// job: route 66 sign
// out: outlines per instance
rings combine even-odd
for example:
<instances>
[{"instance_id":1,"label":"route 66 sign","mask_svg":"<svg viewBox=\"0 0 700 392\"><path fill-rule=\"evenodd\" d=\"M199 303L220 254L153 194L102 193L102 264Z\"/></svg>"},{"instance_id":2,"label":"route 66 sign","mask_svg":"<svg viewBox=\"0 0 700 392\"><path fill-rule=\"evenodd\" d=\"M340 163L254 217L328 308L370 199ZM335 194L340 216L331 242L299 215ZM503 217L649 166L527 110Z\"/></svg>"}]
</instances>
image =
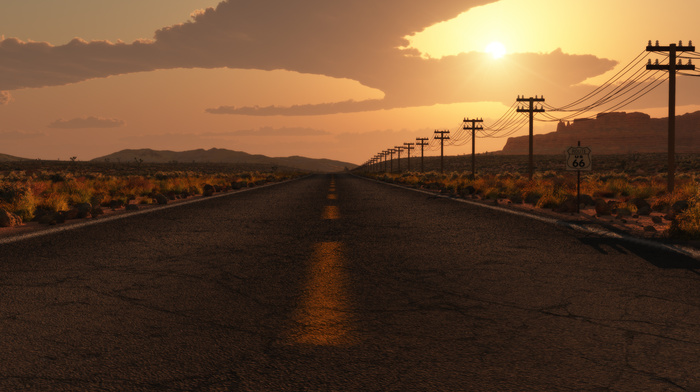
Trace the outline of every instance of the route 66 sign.
<instances>
[{"instance_id":1,"label":"route 66 sign","mask_svg":"<svg viewBox=\"0 0 700 392\"><path fill-rule=\"evenodd\" d=\"M566 169L579 171L584 170L591 170L591 160L590 155L591 151L589 147L582 147L569 147L567 150L567 154Z\"/></svg>"}]
</instances>

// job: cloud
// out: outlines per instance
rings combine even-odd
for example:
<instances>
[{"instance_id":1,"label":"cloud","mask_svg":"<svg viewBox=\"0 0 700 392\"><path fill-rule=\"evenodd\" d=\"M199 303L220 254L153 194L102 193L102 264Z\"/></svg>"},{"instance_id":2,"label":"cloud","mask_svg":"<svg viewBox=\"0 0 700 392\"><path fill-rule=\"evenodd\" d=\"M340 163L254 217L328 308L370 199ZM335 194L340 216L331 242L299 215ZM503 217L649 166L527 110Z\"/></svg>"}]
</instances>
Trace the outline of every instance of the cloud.
<instances>
[{"instance_id":1,"label":"cloud","mask_svg":"<svg viewBox=\"0 0 700 392\"><path fill-rule=\"evenodd\" d=\"M88 128L112 128L124 126L126 123L122 120L116 119L100 118L92 116L87 117L66 120L60 119L55 121L48 125L49 128L69 129Z\"/></svg>"},{"instance_id":2,"label":"cloud","mask_svg":"<svg viewBox=\"0 0 700 392\"><path fill-rule=\"evenodd\" d=\"M280 128L262 127L257 130L239 130L226 133L207 133L206 136L241 136L264 137L272 136L277 137L291 137L316 136L331 135L327 131L309 128L299 127L294 128L290 127Z\"/></svg>"},{"instance_id":3,"label":"cloud","mask_svg":"<svg viewBox=\"0 0 700 392\"><path fill-rule=\"evenodd\" d=\"M0 91L0 105L3 105L7 104L12 101L12 97L9 91Z\"/></svg>"},{"instance_id":4,"label":"cloud","mask_svg":"<svg viewBox=\"0 0 700 392\"><path fill-rule=\"evenodd\" d=\"M291 71L355 80L364 85L385 92L384 100L351 101L286 107L238 107L222 106L206 110L213 114L278 115L313 115L354 112L461 102L493 101L510 102L518 94L550 94L611 70L617 62L592 56L569 56L560 50L545 54L514 54L496 63L483 53L468 53L436 59L423 58L414 50L401 50L409 44L405 38L436 23L450 19L472 8L491 3L497 0L444 0L437 2L418 0L357 0L350 2L311 0L296 1L278 0L237 1L225 0L216 7L193 12L190 21L158 30L152 41L137 41L130 44L75 39L66 45L56 46L43 42L24 42L12 37L0 41L0 90L61 85L126 73L177 68L230 68Z\"/></svg>"},{"instance_id":5,"label":"cloud","mask_svg":"<svg viewBox=\"0 0 700 392\"><path fill-rule=\"evenodd\" d=\"M11 131L4 132L0 132L0 140L8 141L9 140L24 140L38 138L46 136L46 134L38 132L33 132Z\"/></svg>"},{"instance_id":6,"label":"cloud","mask_svg":"<svg viewBox=\"0 0 700 392\"><path fill-rule=\"evenodd\" d=\"M257 116L274 116L278 115L293 116L301 116L320 115L332 113L343 113L378 110L385 107L385 102L382 100L374 100L356 101L350 100L341 102L318 104L295 105L288 107L273 106L261 107L256 106L250 107L243 107L221 106L217 108L206 109L206 112L214 114L235 114Z\"/></svg>"}]
</instances>

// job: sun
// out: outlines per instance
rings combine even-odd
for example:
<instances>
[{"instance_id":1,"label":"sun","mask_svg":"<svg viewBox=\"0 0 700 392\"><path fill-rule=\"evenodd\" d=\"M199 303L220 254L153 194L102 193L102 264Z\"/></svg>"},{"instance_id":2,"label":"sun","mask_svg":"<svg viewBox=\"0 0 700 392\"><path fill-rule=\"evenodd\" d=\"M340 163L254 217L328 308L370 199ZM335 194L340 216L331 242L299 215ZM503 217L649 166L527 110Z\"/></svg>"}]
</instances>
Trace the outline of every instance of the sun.
<instances>
[{"instance_id":1,"label":"sun","mask_svg":"<svg viewBox=\"0 0 700 392\"><path fill-rule=\"evenodd\" d=\"M486 53L490 53L494 59L499 59L503 57L506 53L506 49L504 45L500 42L496 41L490 43L486 46L485 51Z\"/></svg>"}]
</instances>

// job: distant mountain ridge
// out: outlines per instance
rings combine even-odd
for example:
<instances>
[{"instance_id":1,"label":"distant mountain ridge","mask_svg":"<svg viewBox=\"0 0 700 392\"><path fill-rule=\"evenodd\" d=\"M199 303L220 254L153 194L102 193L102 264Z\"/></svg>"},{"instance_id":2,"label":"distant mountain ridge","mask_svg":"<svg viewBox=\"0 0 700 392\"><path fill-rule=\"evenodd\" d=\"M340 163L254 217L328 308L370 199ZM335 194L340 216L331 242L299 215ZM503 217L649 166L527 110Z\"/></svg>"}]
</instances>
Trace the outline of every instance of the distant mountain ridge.
<instances>
[{"instance_id":1,"label":"distant mountain ridge","mask_svg":"<svg viewBox=\"0 0 700 392\"><path fill-rule=\"evenodd\" d=\"M1 154L0 152L0 162L9 162L24 161L29 160L31 159L17 157L5 154Z\"/></svg>"},{"instance_id":2,"label":"distant mountain ridge","mask_svg":"<svg viewBox=\"0 0 700 392\"><path fill-rule=\"evenodd\" d=\"M636 112L628 113L622 112L601 113L594 119L577 119L572 122L560 122L555 132L544 134L534 135L533 142L534 154L564 154L567 147L576 145L579 140L582 146L589 146L594 154L658 153L667 152L667 140L668 118L651 118L648 114ZM700 153L700 111L676 116L676 153ZM501 153L509 155L528 154L529 144L529 136L509 137Z\"/></svg>"},{"instance_id":3,"label":"distant mountain ridge","mask_svg":"<svg viewBox=\"0 0 700 392\"><path fill-rule=\"evenodd\" d=\"M225 149L212 148L208 150L200 149L177 152L168 150L136 149L128 149L93 159L92 161L131 162L135 160L142 160L149 163L157 163L182 162L217 163L262 164L293 168L306 171L329 172L336 172L356 168L356 164L328 159L317 159L298 156L282 157L270 157L258 154L250 154L243 152Z\"/></svg>"}]
</instances>

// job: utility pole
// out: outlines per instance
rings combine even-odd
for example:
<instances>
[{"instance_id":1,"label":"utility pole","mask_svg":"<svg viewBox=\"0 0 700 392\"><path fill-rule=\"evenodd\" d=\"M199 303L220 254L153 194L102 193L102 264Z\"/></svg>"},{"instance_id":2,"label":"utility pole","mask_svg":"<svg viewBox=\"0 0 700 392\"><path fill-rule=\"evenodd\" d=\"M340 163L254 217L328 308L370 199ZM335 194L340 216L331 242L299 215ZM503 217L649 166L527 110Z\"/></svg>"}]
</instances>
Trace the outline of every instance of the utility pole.
<instances>
[{"instance_id":1,"label":"utility pole","mask_svg":"<svg viewBox=\"0 0 700 392\"><path fill-rule=\"evenodd\" d=\"M674 44L667 46L660 46L658 39L653 47L650 39L646 50L649 52L669 52L669 64L665 65L660 65L657 59L653 65L650 58L646 68L648 70L669 70L669 95L668 118L668 175L667 190L670 194L674 191L675 183L675 117L676 95L676 70L694 70L695 67L690 60L684 65L680 59L676 64L677 52L696 51L690 40L688 46L683 46L681 40L678 45Z\"/></svg>"},{"instance_id":2,"label":"utility pole","mask_svg":"<svg viewBox=\"0 0 700 392\"><path fill-rule=\"evenodd\" d=\"M477 127L476 123L483 123L483 119L468 119L464 118L463 123L464 123L463 130L472 130L472 179L475 179L475 137L476 139L475 130L483 130L483 126L479 125ZM471 123L471 127L467 127L467 123Z\"/></svg>"},{"instance_id":3,"label":"utility pole","mask_svg":"<svg viewBox=\"0 0 700 392\"><path fill-rule=\"evenodd\" d=\"M534 102L543 102L545 101L544 97L538 98L537 96L528 98L518 96L517 102L529 102L529 108L518 107L517 112L522 112L529 113L529 179L532 180L534 172L533 145L533 131L534 113L545 112L544 108L541 107L537 108L534 106Z\"/></svg>"},{"instance_id":4,"label":"utility pole","mask_svg":"<svg viewBox=\"0 0 700 392\"><path fill-rule=\"evenodd\" d=\"M400 163L401 163L400 159L401 157L401 153L404 148L403 146L395 146L395 148L398 153L398 166L398 170L397 168L398 173L401 173L401 167Z\"/></svg>"},{"instance_id":5,"label":"utility pole","mask_svg":"<svg viewBox=\"0 0 700 392\"><path fill-rule=\"evenodd\" d=\"M441 157L440 172L444 174L444 140L449 140L450 138L449 136L445 136L445 135L450 133L450 131L448 130L438 131L440 130L435 130L434 134L438 134L441 136L434 136L434 139L440 140L441 142Z\"/></svg>"},{"instance_id":6,"label":"utility pole","mask_svg":"<svg viewBox=\"0 0 700 392\"><path fill-rule=\"evenodd\" d=\"M397 151L394 149L389 149L390 157L390 173L393 173L393 154Z\"/></svg>"},{"instance_id":7,"label":"utility pole","mask_svg":"<svg viewBox=\"0 0 700 392\"><path fill-rule=\"evenodd\" d=\"M408 172L412 171L411 170L411 168L410 151L415 148L413 147L414 143L405 143L407 142L403 143L405 147L403 147L407 150L408 158Z\"/></svg>"},{"instance_id":8,"label":"utility pole","mask_svg":"<svg viewBox=\"0 0 700 392\"><path fill-rule=\"evenodd\" d=\"M387 150L383 150L382 152L384 159L384 172L387 172L387 159L388 152Z\"/></svg>"},{"instance_id":9,"label":"utility pole","mask_svg":"<svg viewBox=\"0 0 700 392\"><path fill-rule=\"evenodd\" d=\"M421 147L421 173L425 172L424 171L424 146L427 146L429 143L426 141L430 139L428 138L416 138L416 145L420 145Z\"/></svg>"}]
</instances>

